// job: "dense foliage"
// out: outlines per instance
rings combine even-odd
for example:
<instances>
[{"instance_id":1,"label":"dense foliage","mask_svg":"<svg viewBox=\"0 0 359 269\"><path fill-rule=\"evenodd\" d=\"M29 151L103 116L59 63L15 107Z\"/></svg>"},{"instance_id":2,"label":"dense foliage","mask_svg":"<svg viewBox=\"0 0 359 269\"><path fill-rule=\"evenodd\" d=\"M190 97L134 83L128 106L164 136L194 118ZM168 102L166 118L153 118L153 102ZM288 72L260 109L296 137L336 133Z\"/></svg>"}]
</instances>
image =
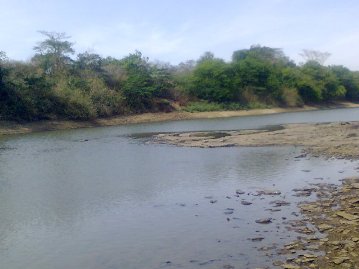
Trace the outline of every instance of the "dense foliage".
<instances>
[{"instance_id":1,"label":"dense foliage","mask_svg":"<svg viewBox=\"0 0 359 269\"><path fill-rule=\"evenodd\" d=\"M230 62L217 58L210 52L205 53L199 60L182 63L176 66L151 62L138 51L121 59L109 57L104 58L97 54L86 52L74 56L73 44L64 33L41 32L46 38L34 47L35 54L29 62L10 61L5 53L0 51L0 119L11 120L72 119L80 120L151 111L171 111L178 104L188 111L218 110L225 109L238 109L268 106L298 106L308 103L318 103L339 100L359 101L359 73L342 66L323 66L323 57L313 58L316 54L306 50L306 55L311 56L305 64L297 65L283 54L282 50L268 47L256 46L246 49L235 51Z\"/></svg>"}]
</instances>

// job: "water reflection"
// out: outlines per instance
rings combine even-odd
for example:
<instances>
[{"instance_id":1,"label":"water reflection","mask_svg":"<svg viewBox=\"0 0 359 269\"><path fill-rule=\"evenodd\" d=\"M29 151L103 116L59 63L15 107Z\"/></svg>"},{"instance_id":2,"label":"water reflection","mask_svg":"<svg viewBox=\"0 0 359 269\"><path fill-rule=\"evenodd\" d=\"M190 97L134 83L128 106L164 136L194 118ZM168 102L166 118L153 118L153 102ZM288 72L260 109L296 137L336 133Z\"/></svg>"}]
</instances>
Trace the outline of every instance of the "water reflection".
<instances>
[{"instance_id":1,"label":"water reflection","mask_svg":"<svg viewBox=\"0 0 359 269\"><path fill-rule=\"evenodd\" d=\"M250 206L242 206L234 195L237 188L252 192L259 188L279 188L288 199L297 199L291 196L291 188L302 186L318 177L323 177L332 182L352 174L358 163L341 160L328 161L316 158L294 159L301 151L293 147L239 148L200 149L196 148L181 148L163 145L147 145L124 136L126 134L153 131L169 128L175 129L173 123L41 133L2 139L0 147L12 149L0 151L0 268L50 268L161 268L169 266L165 261L170 261L171 268L217 268L229 263L241 268L271 265L267 257L256 252L254 248L265 244L290 240L286 231L276 228L277 220L290 216L295 209L295 203L278 213L271 213L265 209L269 207L270 197L262 200L250 195L243 197L254 203ZM276 220L273 224L264 228L255 224L254 219L269 215ZM217 124L211 121L195 128L224 127L217 119ZM248 238L258 236L257 229L266 239L260 243L252 243ZM229 222L223 212L227 208L235 208ZM190 129L195 127L194 121L185 127L183 122L175 128ZM212 196L217 202L212 204L204 196Z\"/></svg>"}]
</instances>

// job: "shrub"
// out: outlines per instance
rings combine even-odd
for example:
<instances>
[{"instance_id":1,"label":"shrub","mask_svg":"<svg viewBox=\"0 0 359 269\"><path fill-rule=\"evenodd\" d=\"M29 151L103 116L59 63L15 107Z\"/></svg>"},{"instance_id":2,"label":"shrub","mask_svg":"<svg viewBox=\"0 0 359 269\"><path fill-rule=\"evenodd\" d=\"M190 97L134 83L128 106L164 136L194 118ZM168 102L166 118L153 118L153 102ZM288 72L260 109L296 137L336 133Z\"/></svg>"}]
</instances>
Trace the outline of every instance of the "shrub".
<instances>
[{"instance_id":1,"label":"shrub","mask_svg":"<svg viewBox=\"0 0 359 269\"><path fill-rule=\"evenodd\" d=\"M282 89L281 101L283 105L290 107L294 107L301 106L303 105L303 101L298 93L297 89L293 88L288 88L286 87Z\"/></svg>"}]
</instances>

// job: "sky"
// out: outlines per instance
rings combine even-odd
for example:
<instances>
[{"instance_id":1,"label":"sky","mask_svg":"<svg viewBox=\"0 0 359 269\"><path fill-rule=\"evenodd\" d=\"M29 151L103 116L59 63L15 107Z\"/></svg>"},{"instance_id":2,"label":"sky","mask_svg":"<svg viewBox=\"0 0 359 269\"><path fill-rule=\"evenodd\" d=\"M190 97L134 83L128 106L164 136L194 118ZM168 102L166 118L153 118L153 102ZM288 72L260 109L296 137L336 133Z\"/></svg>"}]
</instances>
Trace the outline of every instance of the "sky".
<instances>
[{"instance_id":1,"label":"sky","mask_svg":"<svg viewBox=\"0 0 359 269\"><path fill-rule=\"evenodd\" d=\"M77 54L86 51L104 56L123 57L138 50L153 61L160 61L175 64L189 60L197 60L205 51L211 51L219 58L230 60L234 50L247 49L252 45L259 45L283 49L284 53L297 62L304 61L298 54L304 49L309 49L332 53L326 64L344 65L353 70L359 70L359 0L146 0L100 0L0 0L0 50L5 51L10 59L19 60L29 60L34 53L33 47L44 38L38 31L64 32L70 36Z\"/></svg>"}]
</instances>

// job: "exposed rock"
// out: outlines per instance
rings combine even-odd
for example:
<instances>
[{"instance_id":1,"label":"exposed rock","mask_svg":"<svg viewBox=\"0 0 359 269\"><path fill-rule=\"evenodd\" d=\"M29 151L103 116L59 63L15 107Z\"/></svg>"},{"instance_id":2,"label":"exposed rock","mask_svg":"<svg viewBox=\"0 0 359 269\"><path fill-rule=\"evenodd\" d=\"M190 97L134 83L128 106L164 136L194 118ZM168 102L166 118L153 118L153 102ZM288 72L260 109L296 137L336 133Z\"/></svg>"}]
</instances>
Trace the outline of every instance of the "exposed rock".
<instances>
[{"instance_id":1,"label":"exposed rock","mask_svg":"<svg viewBox=\"0 0 359 269\"><path fill-rule=\"evenodd\" d=\"M282 193L278 190L260 190L256 192L258 193L256 194L261 195L279 195Z\"/></svg>"},{"instance_id":2,"label":"exposed rock","mask_svg":"<svg viewBox=\"0 0 359 269\"><path fill-rule=\"evenodd\" d=\"M250 205L253 203L251 202L245 201L241 201L241 204L244 205Z\"/></svg>"},{"instance_id":3,"label":"exposed rock","mask_svg":"<svg viewBox=\"0 0 359 269\"><path fill-rule=\"evenodd\" d=\"M248 239L254 242L261 241L265 238L263 237L257 237L253 238Z\"/></svg>"},{"instance_id":4,"label":"exposed rock","mask_svg":"<svg viewBox=\"0 0 359 269\"><path fill-rule=\"evenodd\" d=\"M336 212L336 214L337 215L347 220L351 220L350 221L359 219L359 216L354 215L347 213L343 211L340 211Z\"/></svg>"},{"instance_id":5,"label":"exposed rock","mask_svg":"<svg viewBox=\"0 0 359 269\"><path fill-rule=\"evenodd\" d=\"M278 200L270 202L270 204L274 204L274 207L286 206L290 205L290 202L285 201L281 200Z\"/></svg>"},{"instance_id":6,"label":"exposed rock","mask_svg":"<svg viewBox=\"0 0 359 269\"><path fill-rule=\"evenodd\" d=\"M263 224L268 224L272 222L272 218L262 218L264 219L259 219L255 221L256 223Z\"/></svg>"},{"instance_id":7,"label":"exposed rock","mask_svg":"<svg viewBox=\"0 0 359 269\"><path fill-rule=\"evenodd\" d=\"M238 189L236 190L236 194L241 195L241 194L245 194L245 191Z\"/></svg>"},{"instance_id":8,"label":"exposed rock","mask_svg":"<svg viewBox=\"0 0 359 269\"><path fill-rule=\"evenodd\" d=\"M282 268L287 269L300 269L302 268L296 265L285 263L287 264L282 264L282 266L281 264Z\"/></svg>"},{"instance_id":9,"label":"exposed rock","mask_svg":"<svg viewBox=\"0 0 359 269\"><path fill-rule=\"evenodd\" d=\"M327 224L321 224L316 227L318 228L320 232L323 232L332 228L332 226Z\"/></svg>"}]
</instances>

